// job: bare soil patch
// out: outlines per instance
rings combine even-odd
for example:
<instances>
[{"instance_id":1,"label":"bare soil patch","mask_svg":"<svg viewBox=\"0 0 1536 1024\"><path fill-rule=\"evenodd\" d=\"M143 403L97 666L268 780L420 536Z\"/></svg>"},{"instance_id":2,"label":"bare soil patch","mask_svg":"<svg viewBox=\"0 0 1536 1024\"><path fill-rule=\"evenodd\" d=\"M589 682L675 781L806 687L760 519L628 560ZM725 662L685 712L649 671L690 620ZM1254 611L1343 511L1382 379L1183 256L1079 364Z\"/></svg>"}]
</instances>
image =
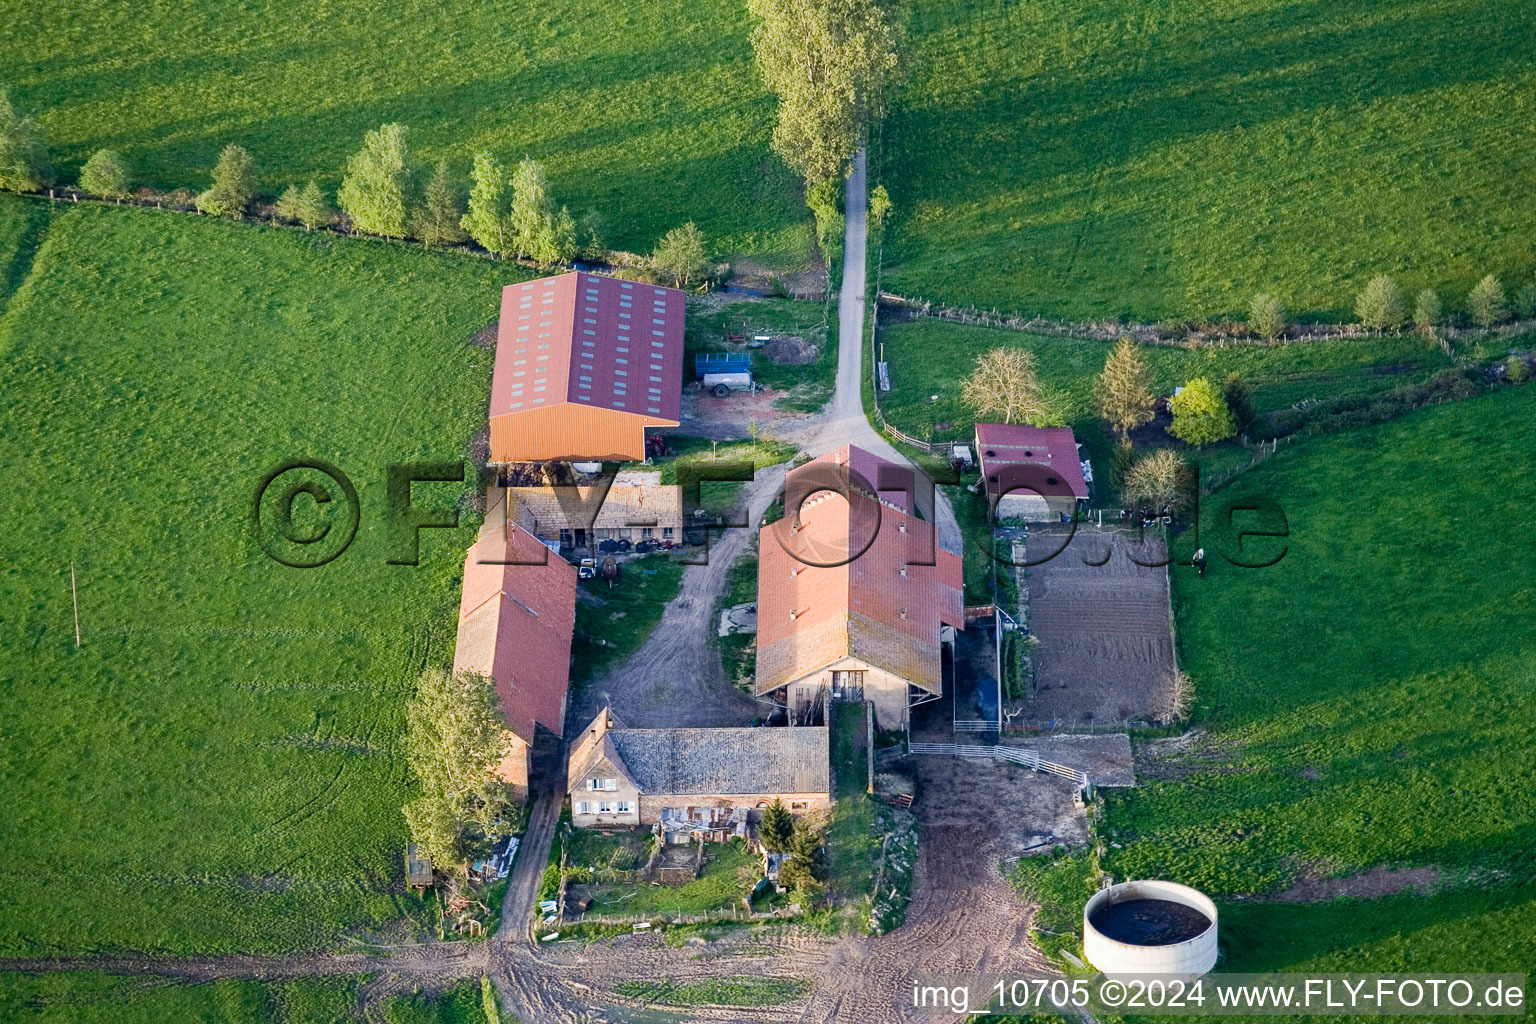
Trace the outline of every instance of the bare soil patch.
<instances>
[{"instance_id":1,"label":"bare soil patch","mask_svg":"<svg viewBox=\"0 0 1536 1024\"><path fill-rule=\"evenodd\" d=\"M1051 728L1158 720L1165 714L1174 666L1166 567L1147 567L1134 561L1157 563L1163 558L1163 541L1150 535L1140 542L1131 532L1078 530L1069 537L1064 526L1031 531L1026 548L1030 561L1056 555L1029 569L1030 627L1036 639L1037 686L1028 714L1032 723Z\"/></svg>"},{"instance_id":2,"label":"bare soil patch","mask_svg":"<svg viewBox=\"0 0 1536 1024\"><path fill-rule=\"evenodd\" d=\"M1274 902L1297 903L1327 902L1340 897L1359 899L1372 899L1412 890L1428 896L1440 879L1439 869L1432 867L1392 869L1380 864L1364 873L1345 877L1323 877L1328 866L1320 863L1314 866L1295 881L1290 888L1266 899Z\"/></svg>"},{"instance_id":3,"label":"bare soil patch","mask_svg":"<svg viewBox=\"0 0 1536 1024\"><path fill-rule=\"evenodd\" d=\"M483 349L494 350L497 339L499 322L499 318L491 320L489 324L471 336L469 340L470 344Z\"/></svg>"}]
</instances>

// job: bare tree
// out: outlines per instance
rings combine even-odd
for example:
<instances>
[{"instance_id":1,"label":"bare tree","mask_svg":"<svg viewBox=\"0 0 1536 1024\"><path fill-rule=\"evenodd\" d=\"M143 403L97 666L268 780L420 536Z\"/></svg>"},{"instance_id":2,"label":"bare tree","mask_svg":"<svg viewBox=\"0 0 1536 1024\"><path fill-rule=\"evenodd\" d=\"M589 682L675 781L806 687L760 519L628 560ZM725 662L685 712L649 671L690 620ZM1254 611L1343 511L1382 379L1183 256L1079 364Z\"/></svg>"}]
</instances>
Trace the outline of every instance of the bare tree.
<instances>
[{"instance_id":1,"label":"bare tree","mask_svg":"<svg viewBox=\"0 0 1536 1024\"><path fill-rule=\"evenodd\" d=\"M973 411L977 419L996 417L1006 424L1018 423L1036 426L1044 426L1059 422L1059 416L1040 382L1033 353L1018 347L997 347L977 358L973 372L962 382L961 399Z\"/></svg>"}]
</instances>

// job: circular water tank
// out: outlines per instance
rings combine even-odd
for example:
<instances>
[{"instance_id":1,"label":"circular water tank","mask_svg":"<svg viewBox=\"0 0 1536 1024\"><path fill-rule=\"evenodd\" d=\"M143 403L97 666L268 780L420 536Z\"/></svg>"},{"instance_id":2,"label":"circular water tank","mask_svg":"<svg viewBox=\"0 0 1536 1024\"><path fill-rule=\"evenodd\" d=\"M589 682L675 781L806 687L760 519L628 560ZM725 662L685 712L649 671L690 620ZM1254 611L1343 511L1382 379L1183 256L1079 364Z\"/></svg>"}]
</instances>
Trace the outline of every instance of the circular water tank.
<instances>
[{"instance_id":1,"label":"circular water tank","mask_svg":"<svg viewBox=\"0 0 1536 1024\"><path fill-rule=\"evenodd\" d=\"M1118 884L1097 892L1085 905L1083 920L1085 957L1104 974L1160 974L1192 977L1210 972L1217 959L1217 907L1200 891L1174 882L1143 880Z\"/></svg>"}]
</instances>

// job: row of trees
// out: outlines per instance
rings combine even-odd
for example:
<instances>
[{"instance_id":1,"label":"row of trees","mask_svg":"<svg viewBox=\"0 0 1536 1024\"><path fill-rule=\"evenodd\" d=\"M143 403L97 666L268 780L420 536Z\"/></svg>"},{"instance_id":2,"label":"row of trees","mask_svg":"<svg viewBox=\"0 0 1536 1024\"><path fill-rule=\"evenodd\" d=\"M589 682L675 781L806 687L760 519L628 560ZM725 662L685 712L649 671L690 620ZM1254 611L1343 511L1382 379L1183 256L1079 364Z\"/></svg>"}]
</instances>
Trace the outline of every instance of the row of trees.
<instances>
[{"instance_id":1,"label":"row of trees","mask_svg":"<svg viewBox=\"0 0 1536 1024\"><path fill-rule=\"evenodd\" d=\"M748 9L757 22L751 37L757 66L765 83L777 95L779 103L771 144L774 151L805 181L807 204L815 217L819 246L830 261L841 256L843 232L842 183L870 125L880 119L897 76L903 35L894 0L749 0ZM874 214L875 196L871 195L872 218L879 228L884 213ZM887 210L890 201L880 188L880 198Z\"/></svg>"},{"instance_id":2,"label":"row of trees","mask_svg":"<svg viewBox=\"0 0 1536 1024\"><path fill-rule=\"evenodd\" d=\"M392 239L412 237L430 246L458 244L470 239L498 257L513 255L548 266L579 258L606 259L601 217L591 211L578 220L553 197L544 164L526 157L510 169L487 151L475 155L470 189L454 178L445 159L428 168L411 156L406 125L392 122L367 133L362 147L348 159L336 200L352 230ZM34 192L55 183L43 129L0 92L0 188ZM246 148L233 144L224 147L212 172L210 186L192 201L205 214L241 219L251 211L259 196L257 164ZM651 267L684 289L704 277L712 267L705 237L693 222L667 232L652 254ZM337 211L315 179L287 187L272 208L276 217L315 230L337 222ZM92 155L81 168L79 184L83 190L105 198L126 199L132 194L132 170L120 152L103 148Z\"/></svg>"},{"instance_id":3,"label":"row of trees","mask_svg":"<svg viewBox=\"0 0 1536 1024\"><path fill-rule=\"evenodd\" d=\"M441 869L452 871L463 867L472 856L485 855L490 836L516 830L521 810L512 800L509 788L496 774L496 767L509 752L509 738L500 704L489 678L473 674L455 674L434 667L420 675L415 693L406 704L406 759L420 784L421 796L402 808L412 838Z\"/></svg>"},{"instance_id":4,"label":"row of trees","mask_svg":"<svg viewBox=\"0 0 1536 1024\"><path fill-rule=\"evenodd\" d=\"M1446 313L1439 294L1433 288L1424 288L1415 295L1410 309L1407 294L1392 276L1383 274L1372 278L1356 297L1354 309L1358 323L1372 330L1397 331L1410 322L1419 333L1433 337L1445 321ZM1517 289L1511 299L1497 275L1487 274L1475 284L1466 296L1465 305L1467 316L1474 325L1483 328L1496 326L1513 316L1523 318L1536 317L1536 277ZM1248 312L1248 327L1260 337L1272 340L1282 335L1288 327L1287 315L1283 305L1274 295L1260 292L1251 299Z\"/></svg>"},{"instance_id":5,"label":"row of trees","mask_svg":"<svg viewBox=\"0 0 1536 1024\"><path fill-rule=\"evenodd\" d=\"M1034 353L1017 346L998 346L978 357L971 373L961 383L961 398L978 420L991 419L1040 427L1063 424L1063 401L1041 382ZM1191 379L1168 400L1172 418L1169 434L1197 446L1227 438L1238 431L1252 429L1256 414L1247 385L1234 373L1219 387L1205 376ZM1139 348L1129 337L1121 339L1109 354L1093 388L1099 412L1124 440L1129 432L1153 420L1156 410L1151 374Z\"/></svg>"}]
</instances>

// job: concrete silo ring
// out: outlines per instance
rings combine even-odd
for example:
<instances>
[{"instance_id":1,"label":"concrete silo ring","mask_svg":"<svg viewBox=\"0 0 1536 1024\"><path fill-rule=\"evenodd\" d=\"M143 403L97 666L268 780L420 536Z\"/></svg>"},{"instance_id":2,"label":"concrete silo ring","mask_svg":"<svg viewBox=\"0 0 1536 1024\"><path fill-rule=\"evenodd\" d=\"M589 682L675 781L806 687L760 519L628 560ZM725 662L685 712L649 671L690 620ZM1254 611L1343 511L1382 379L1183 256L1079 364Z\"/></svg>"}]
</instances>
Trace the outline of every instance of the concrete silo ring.
<instances>
[{"instance_id":1,"label":"concrete silo ring","mask_svg":"<svg viewBox=\"0 0 1536 1024\"><path fill-rule=\"evenodd\" d=\"M1156 974L1192 977L1210 972L1217 959L1218 912L1214 902L1196 889L1169 881L1141 880L1125 882L1102 890L1086 901L1083 916L1084 952L1090 963L1104 974ZM1205 920L1204 928L1192 910Z\"/></svg>"}]
</instances>

